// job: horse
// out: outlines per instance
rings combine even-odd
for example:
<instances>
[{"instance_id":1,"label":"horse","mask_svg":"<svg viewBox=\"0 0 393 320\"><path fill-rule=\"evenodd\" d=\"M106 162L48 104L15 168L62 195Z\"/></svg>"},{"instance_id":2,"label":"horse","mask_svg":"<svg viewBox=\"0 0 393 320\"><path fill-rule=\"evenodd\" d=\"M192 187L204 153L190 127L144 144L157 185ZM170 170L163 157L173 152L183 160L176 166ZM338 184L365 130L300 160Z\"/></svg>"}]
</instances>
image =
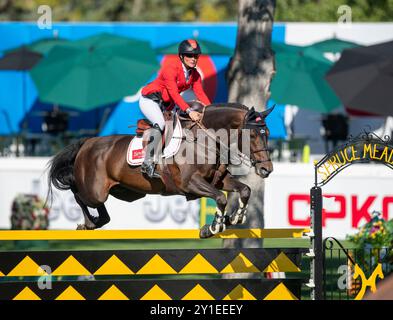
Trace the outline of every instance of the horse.
<instances>
[{"instance_id":1,"label":"horse","mask_svg":"<svg viewBox=\"0 0 393 320\"><path fill-rule=\"evenodd\" d=\"M99 228L108 223L110 219L105 203L109 195L121 200L131 202L143 198L146 194L175 195L183 195L189 200L207 197L216 200L216 212L211 225L204 225L200 230L200 238L208 238L225 230L227 226L242 224L246 221L247 204L251 194L251 188L235 179L228 169L231 163L226 162L219 158L213 163L204 163L200 164L183 162L178 158L164 159L155 167L161 178L151 178L141 173L139 166L130 166L126 160L127 149L134 135L112 135L100 137L84 138L72 144L67 146L52 158L48 164L48 198L52 199L52 185L60 190L71 190L84 215L84 224L78 225L77 229L91 230ZM248 156L240 152L236 153L241 162L255 168L256 175L266 179L273 170L272 162L269 155L268 144L269 131L265 120L274 107L262 112L258 112L238 103L225 103L223 104L213 104L204 108L202 118L197 124L184 116L181 122L182 130L188 128L191 133L197 134L197 130L223 130L229 134L234 131L238 134L238 144L240 145L246 141L249 145L249 152ZM239 205L234 211L229 213L225 211L227 200L223 191L239 193ZM182 139L181 144L196 144L195 139ZM89 208L97 210L99 216L90 214ZM210 135L210 139L215 139L214 143L220 145L218 139ZM248 131L248 137L244 136Z\"/></svg>"}]
</instances>

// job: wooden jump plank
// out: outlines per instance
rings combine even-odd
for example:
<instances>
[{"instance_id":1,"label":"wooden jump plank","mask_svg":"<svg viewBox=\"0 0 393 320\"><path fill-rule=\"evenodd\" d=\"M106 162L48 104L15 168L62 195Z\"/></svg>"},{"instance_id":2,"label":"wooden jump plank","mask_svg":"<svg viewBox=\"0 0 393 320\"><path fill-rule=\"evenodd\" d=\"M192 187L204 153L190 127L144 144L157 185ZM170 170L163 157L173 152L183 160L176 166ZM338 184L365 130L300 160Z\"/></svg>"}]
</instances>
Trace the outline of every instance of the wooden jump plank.
<instances>
[{"instance_id":1,"label":"wooden jump plank","mask_svg":"<svg viewBox=\"0 0 393 320\"><path fill-rule=\"evenodd\" d=\"M0 231L0 241L9 240L130 240L153 239L199 239L199 230L177 230L167 229L165 230L26 230L10 230ZM228 239L233 238L300 238L304 235L302 234L311 231L307 228L301 228L297 229L229 229L213 237L214 238Z\"/></svg>"}]
</instances>

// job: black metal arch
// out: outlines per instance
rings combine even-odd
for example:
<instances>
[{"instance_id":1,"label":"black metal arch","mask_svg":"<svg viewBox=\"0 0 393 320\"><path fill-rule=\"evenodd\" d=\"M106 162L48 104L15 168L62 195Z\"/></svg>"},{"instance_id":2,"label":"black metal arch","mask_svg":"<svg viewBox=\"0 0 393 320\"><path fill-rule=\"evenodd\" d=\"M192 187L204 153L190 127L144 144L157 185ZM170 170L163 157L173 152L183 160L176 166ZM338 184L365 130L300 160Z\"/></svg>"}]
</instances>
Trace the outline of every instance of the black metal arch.
<instances>
[{"instance_id":1,"label":"black metal arch","mask_svg":"<svg viewBox=\"0 0 393 320\"><path fill-rule=\"evenodd\" d=\"M331 173L324 181L318 181L318 170L325 163L341 151L362 146L367 143L372 143L377 144L382 148L388 147L390 151L393 150L393 142L390 136L380 137L373 132L365 130L355 137L349 135L347 143L338 147L323 157L321 160L314 164L315 174L315 182L310 191L310 209L311 221L310 225L311 231L310 235L311 245L311 249L310 256L312 257L310 265L310 276L314 283L311 292L311 298L317 300L322 300L324 297L323 293L324 279L324 249L327 243L332 243L332 238L323 242L322 235L322 210L323 206L322 197L322 186L326 185L333 178L347 167L355 163L368 163L372 162L381 163L393 170L393 163L388 163L367 158L351 161L342 165ZM333 239L338 243L337 239Z\"/></svg>"},{"instance_id":2,"label":"black metal arch","mask_svg":"<svg viewBox=\"0 0 393 320\"><path fill-rule=\"evenodd\" d=\"M335 176L346 168L353 164L366 163L376 163L383 164L393 170L393 163L389 163L379 160L368 158L364 158L356 160L352 160L342 164L330 174L326 179L321 181L318 178L318 170L326 163L337 155L341 154L343 158L345 156L344 152L350 148L354 150L357 150L366 144L372 143L377 144L382 148L386 147L393 151L392 137L386 135L382 138L372 132L365 131L354 137L349 135L347 143L343 144L327 154L314 165L315 173L315 187L320 187L325 185L335 177Z\"/></svg>"}]
</instances>

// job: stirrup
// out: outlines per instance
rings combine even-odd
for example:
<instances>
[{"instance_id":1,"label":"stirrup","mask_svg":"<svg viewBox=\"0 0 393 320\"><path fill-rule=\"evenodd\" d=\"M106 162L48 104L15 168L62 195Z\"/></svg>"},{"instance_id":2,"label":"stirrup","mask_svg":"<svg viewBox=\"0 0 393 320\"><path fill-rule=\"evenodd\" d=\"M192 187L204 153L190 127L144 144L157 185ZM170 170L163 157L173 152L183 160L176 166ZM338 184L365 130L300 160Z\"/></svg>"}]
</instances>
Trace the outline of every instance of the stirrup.
<instances>
[{"instance_id":1,"label":"stirrup","mask_svg":"<svg viewBox=\"0 0 393 320\"><path fill-rule=\"evenodd\" d=\"M155 164L153 163L150 164L142 163L141 169L141 173L146 174L150 177L148 178L161 178L161 176L156 172L155 171Z\"/></svg>"}]
</instances>

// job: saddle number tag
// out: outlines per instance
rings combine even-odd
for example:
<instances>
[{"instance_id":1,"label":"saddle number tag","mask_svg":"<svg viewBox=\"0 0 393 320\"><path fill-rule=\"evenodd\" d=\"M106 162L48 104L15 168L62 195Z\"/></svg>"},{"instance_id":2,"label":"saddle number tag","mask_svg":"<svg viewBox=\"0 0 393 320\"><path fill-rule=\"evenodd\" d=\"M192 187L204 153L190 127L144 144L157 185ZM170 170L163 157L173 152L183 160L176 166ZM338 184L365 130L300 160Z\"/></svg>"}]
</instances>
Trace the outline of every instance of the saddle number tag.
<instances>
[{"instance_id":1,"label":"saddle number tag","mask_svg":"<svg viewBox=\"0 0 393 320\"><path fill-rule=\"evenodd\" d=\"M133 150L132 153L132 158L135 159L140 159L144 157L143 153L143 149L135 149L137 150Z\"/></svg>"}]
</instances>

